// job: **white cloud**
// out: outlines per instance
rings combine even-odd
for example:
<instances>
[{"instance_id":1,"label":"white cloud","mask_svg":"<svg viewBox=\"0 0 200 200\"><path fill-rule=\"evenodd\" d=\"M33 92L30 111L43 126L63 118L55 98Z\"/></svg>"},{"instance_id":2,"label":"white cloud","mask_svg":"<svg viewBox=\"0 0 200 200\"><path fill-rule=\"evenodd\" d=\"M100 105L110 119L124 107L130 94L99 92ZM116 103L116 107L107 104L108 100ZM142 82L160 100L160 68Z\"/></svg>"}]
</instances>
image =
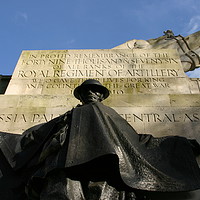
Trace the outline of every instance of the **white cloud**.
<instances>
[{"instance_id":1,"label":"white cloud","mask_svg":"<svg viewBox=\"0 0 200 200\"><path fill-rule=\"evenodd\" d=\"M72 40L68 40L67 43L69 45L73 44L74 42L75 44L75 39L70 39Z\"/></svg>"},{"instance_id":2,"label":"white cloud","mask_svg":"<svg viewBox=\"0 0 200 200\"><path fill-rule=\"evenodd\" d=\"M14 19L16 23L26 23L28 20L28 14L24 12L17 12L15 15L15 19Z\"/></svg>"},{"instance_id":3,"label":"white cloud","mask_svg":"<svg viewBox=\"0 0 200 200\"><path fill-rule=\"evenodd\" d=\"M200 78L200 68L195 69L194 71L190 71L186 73L188 77L193 78Z\"/></svg>"},{"instance_id":4,"label":"white cloud","mask_svg":"<svg viewBox=\"0 0 200 200\"><path fill-rule=\"evenodd\" d=\"M65 41L66 48L69 48L67 49L72 48L73 48L75 43L76 43L76 40L74 39L68 39L70 40Z\"/></svg>"},{"instance_id":5,"label":"white cloud","mask_svg":"<svg viewBox=\"0 0 200 200\"><path fill-rule=\"evenodd\" d=\"M188 35L191 34L200 30L200 15L199 15L192 17L189 22L187 26L186 27L186 32Z\"/></svg>"}]
</instances>

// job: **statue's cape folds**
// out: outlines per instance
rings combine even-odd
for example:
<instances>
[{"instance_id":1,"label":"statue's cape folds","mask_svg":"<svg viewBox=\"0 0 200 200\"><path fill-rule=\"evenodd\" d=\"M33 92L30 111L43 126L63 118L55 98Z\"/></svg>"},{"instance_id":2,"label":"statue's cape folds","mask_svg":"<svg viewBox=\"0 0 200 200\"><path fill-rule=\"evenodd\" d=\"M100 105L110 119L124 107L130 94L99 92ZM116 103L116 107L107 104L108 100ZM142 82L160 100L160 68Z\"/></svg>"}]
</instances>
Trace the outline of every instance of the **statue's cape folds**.
<instances>
[{"instance_id":1,"label":"statue's cape folds","mask_svg":"<svg viewBox=\"0 0 200 200\"><path fill-rule=\"evenodd\" d=\"M150 135L140 135L117 113L112 109L100 103L93 104L89 104L73 109L71 128L69 139L69 143L66 160L66 166L69 167L80 165L98 157L111 154L117 155L119 163L119 170L123 181L130 187L144 190L159 191L185 191L200 188L200 171L195 159L193 151L189 142L186 138L176 136L172 137L155 138Z\"/></svg>"},{"instance_id":2,"label":"statue's cape folds","mask_svg":"<svg viewBox=\"0 0 200 200\"><path fill-rule=\"evenodd\" d=\"M118 175L125 185L137 189L153 191L166 191L170 192L179 191L188 191L195 190L200 188L200 171L195 159L194 150L195 144L199 148L198 144L190 141L185 138L176 136L171 136L159 138L155 138L151 135L137 134L135 130L116 112L112 109L98 102L88 104L74 108L72 111L41 126L36 130L32 131L28 131L21 137L21 149L16 150L17 153L15 157L16 164L14 168L15 171L29 171L26 169L34 169L33 177L45 177L48 173L57 168L64 168L67 176L73 179L90 179L98 181L105 178L113 184L118 184L119 180Z\"/></svg>"}]
</instances>

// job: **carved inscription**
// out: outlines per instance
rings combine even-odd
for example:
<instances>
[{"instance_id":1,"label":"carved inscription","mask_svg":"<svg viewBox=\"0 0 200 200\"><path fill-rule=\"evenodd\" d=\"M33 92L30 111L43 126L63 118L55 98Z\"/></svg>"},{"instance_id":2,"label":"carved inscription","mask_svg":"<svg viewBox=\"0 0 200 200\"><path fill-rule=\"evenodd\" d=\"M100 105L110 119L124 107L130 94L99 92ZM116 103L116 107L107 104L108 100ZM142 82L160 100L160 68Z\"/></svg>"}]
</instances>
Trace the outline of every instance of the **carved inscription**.
<instances>
[{"instance_id":1,"label":"carved inscription","mask_svg":"<svg viewBox=\"0 0 200 200\"><path fill-rule=\"evenodd\" d=\"M56 70L52 71L48 70L20 70L18 72L18 78L46 78L50 77L55 78L82 78L86 77L89 78L96 77L100 78L107 77L137 77L135 78L142 77L178 77L179 75L179 69L114 69L106 70L100 69L102 70L92 69L91 70L85 69L77 70L79 69L71 70Z\"/></svg>"},{"instance_id":2,"label":"carved inscription","mask_svg":"<svg viewBox=\"0 0 200 200\"><path fill-rule=\"evenodd\" d=\"M159 88L166 89L170 89L172 85L173 86L174 82L167 82L165 78L95 78L98 80L105 86L110 90L111 94L124 94L128 92L132 92L133 93L142 90L146 89L151 91ZM67 89L65 94L73 94L73 90L79 85L86 79L69 79L63 78L59 79L48 78L44 79L33 79L25 86L29 89L38 89L42 88L49 89Z\"/></svg>"},{"instance_id":3,"label":"carved inscription","mask_svg":"<svg viewBox=\"0 0 200 200\"><path fill-rule=\"evenodd\" d=\"M27 55L23 55L21 60L20 65L32 66L34 65L38 66L53 65L58 67L64 64L71 69L93 69L95 68L108 69L116 65L121 68L127 64L132 68L140 67L144 64L174 64L172 63L178 64L177 60L172 57L166 52L161 53L155 52L146 52L146 53L138 51L133 52L131 51L122 51L106 50L101 51L99 50L88 50L90 51L85 50L79 51L75 50L75 51L71 50L71 51L56 52L50 53L45 53L45 51L41 52L32 53Z\"/></svg>"},{"instance_id":4,"label":"carved inscription","mask_svg":"<svg viewBox=\"0 0 200 200\"><path fill-rule=\"evenodd\" d=\"M127 51L124 53L112 52L111 54L110 51L103 53L94 50L93 49L94 53L88 52L87 51L78 53L71 51L67 53L63 54L42 54L44 53L36 54L32 54L25 58L21 59L20 64L23 69L19 69L17 75L18 78L45 78L49 77L56 78L89 78L96 77L100 78L107 77L171 77L179 77L179 69L174 69L173 66L179 64L177 60L168 53L155 53L157 52L146 53ZM168 65L173 67L165 67Z\"/></svg>"},{"instance_id":5,"label":"carved inscription","mask_svg":"<svg viewBox=\"0 0 200 200\"><path fill-rule=\"evenodd\" d=\"M135 129L140 133L146 133L146 132L154 134L158 136L169 134L175 134L181 135L186 133L188 131L184 131L189 128L189 133L195 132L199 130L200 116L200 111L199 107L186 107L178 109L179 108L164 107L162 108L158 107L154 107L144 108L138 109L138 107L114 107L115 110ZM38 124L44 123L49 121L56 117L62 115L65 111L64 106L63 109L55 113L54 112L46 113L41 112L25 113L15 113L9 112L11 113L0 112L0 119L1 131L9 132L14 133L21 133L25 130ZM174 128L179 131L175 133L173 131Z\"/></svg>"},{"instance_id":6,"label":"carved inscription","mask_svg":"<svg viewBox=\"0 0 200 200\"><path fill-rule=\"evenodd\" d=\"M200 113L184 113L180 114L172 113L143 113L139 114L130 113L126 114L122 114L120 115L130 123L140 122L145 123L143 122L150 123L186 123L184 122L196 123L200 121Z\"/></svg>"},{"instance_id":7,"label":"carved inscription","mask_svg":"<svg viewBox=\"0 0 200 200\"><path fill-rule=\"evenodd\" d=\"M5 114L0 114L0 123L10 123L8 122L17 123L41 123L46 122L54 118L55 117L57 117L53 114L38 114L38 113L30 115L31 114L23 114L25 113L17 114L7 114L3 113Z\"/></svg>"},{"instance_id":8,"label":"carved inscription","mask_svg":"<svg viewBox=\"0 0 200 200\"><path fill-rule=\"evenodd\" d=\"M174 82L170 80L180 78L185 78L185 74L180 66L180 62L174 51L164 50L113 50L111 49L107 50L65 50L43 51L24 51L21 56L12 79L23 80L23 88L27 93L40 88L43 93L47 94L54 89L58 92L63 89L67 89L65 94L72 94L72 90L86 79L91 78L99 79L106 87L108 87L112 94L123 94L132 92L133 93L143 91L152 91L150 90L159 91L156 89L166 89L166 91L174 87Z\"/></svg>"},{"instance_id":9,"label":"carved inscription","mask_svg":"<svg viewBox=\"0 0 200 200\"><path fill-rule=\"evenodd\" d=\"M125 113L118 113L131 124L138 123L184 123L188 122L193 123L199 123L200 121L200 113L198 112L191 112L179 113L179 114L175 112L173 113L153 113ZM22 114L9 114L4 113L0 114L0 124L12 122L13 123L40 123L47 122L52 119L59 115L51 114L44 114L40 113L28 114L20 113Z\"/></svg>"}]
</instances>

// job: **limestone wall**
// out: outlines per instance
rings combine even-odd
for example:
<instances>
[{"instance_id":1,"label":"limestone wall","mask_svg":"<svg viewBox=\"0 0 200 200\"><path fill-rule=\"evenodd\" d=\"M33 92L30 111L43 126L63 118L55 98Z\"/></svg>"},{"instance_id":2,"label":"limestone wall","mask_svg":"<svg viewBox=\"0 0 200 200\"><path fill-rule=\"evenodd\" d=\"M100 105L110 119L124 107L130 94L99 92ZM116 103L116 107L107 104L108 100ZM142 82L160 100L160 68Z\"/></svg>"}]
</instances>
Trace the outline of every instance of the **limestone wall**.
<instances>
[{"instance_id":1,"label":"limestone wall","mask_svg":"<svg viewBox=\"0 0 200 200\"><path fill-rule=\"evenodd\" d=\"M180 135L199 140L200 131L199 124L200 119L199 86L199 79L189 79L185 74L181 65L179 57L176 51L171 49L151 50L131 49L113 49L101 50L97 49L95 50L47 50L23 51L20 57L5 95L0 95L0 119L1 131L16 133L21 133L25 130L37 124L43 123L67 111L76 106L80 102L73 97L73 90L86 79L91 78L95 78L101 81L110 91L112 95L103 103L113 108L123 117L140 133L149 133L155 136L174 135Z\"/></svg>"}]
</instances>

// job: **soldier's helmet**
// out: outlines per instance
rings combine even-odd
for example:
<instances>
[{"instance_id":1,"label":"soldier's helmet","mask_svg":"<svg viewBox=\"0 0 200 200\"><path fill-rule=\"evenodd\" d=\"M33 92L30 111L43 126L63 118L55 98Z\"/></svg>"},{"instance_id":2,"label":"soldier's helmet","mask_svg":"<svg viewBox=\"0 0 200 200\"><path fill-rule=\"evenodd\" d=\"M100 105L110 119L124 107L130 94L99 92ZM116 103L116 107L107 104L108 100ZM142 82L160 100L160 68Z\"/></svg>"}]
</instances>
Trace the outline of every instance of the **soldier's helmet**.
<instances>
[{"instance_id":1,"label":"soldier's helmet","mask_svg":"<svg viewBox=\"0 0 200 200\"><path fill-rule=\"evenodd\" d=\"M96 91L101 92L99 93L103 94L103 98L106 99L109 95L109 90L105 87L98 81L94 79L89 79L85 81L81 84L81 85L75 88L74 92L74 96L78 99L80 100L80 95L82 90L83 92L86 88L90 88L95 90Z\"/></svg>"}]
</instances>

